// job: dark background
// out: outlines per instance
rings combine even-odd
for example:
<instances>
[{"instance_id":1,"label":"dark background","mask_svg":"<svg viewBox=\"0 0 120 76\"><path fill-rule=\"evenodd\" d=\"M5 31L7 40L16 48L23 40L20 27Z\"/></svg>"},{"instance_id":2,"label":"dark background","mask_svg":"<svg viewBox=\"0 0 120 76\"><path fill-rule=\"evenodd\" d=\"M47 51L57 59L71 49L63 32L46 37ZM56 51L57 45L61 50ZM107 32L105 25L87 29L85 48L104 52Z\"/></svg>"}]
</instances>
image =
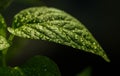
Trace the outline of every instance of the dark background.
<instances>
[{"instance_id":1,"label":"dark background","mask_svg":"<svg viewBox=\"0 0 120 76\"><path fill-rule=\"evenodd\" d=\"M19 48L12 49L14 50L8 53L13 56L9 57L11 58L9 62L7 63L12 66L13 66L22 64L23 62L32 56L37 55L45 55L49 57L54 61L56 62L59 67L62 74L62 76L74 76L85 68L90 66L92 69L92 76L105 76L113 74L114 76L118 76L120 75L119 71L120 57L120 49L119 51L120 43L120 27L119 23L120 19L120 14L119 12L120 8L119 2L116 0L14 0L14 1L6 10L2 12L5 18L8 25L11 25L13 17L13 16L21 10L25 8L31 7L34 6L39 6L43 5L57 8L61 9L69 13L80 21L86 26L103 48L107 54L111 61L110 63L105 62L101 57L88 53L82 51L78 52L79 50L71 48L71 47L64 46L53 43L50 43L46 41L35 40L21 39L22 38L18 39L16 36L16 40L14 42L15 46ZM22 46L21 47L17 46L18 40L20 40L20 43L25 43L20 45ZM17 49L20 48L19 50Z\"/></svg>"}]
</instances>

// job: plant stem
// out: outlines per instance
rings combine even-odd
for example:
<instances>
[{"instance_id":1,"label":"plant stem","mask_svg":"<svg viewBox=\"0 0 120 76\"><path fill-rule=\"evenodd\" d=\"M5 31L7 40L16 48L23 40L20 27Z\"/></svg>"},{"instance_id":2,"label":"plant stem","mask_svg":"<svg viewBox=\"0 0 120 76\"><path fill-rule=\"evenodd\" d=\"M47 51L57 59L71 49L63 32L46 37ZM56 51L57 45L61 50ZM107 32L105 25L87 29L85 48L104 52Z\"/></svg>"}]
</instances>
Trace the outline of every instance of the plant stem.
<instances>
[{"instance_id":1,"label":"plant stem","mask_svg":"<svg viewBox=\"0 0 120 76\"><path fill-rule=\"evenodd\" d=\"M7 66L6 61L6 57L8 49L8 48L2 51L2 61L3 67L6 67ZM14 37L15 36L11 34L8 39L9 44L12 45L12 41Z\"/></svg>"},{"instance_id":2,"label":"plant stem","mask_svg":"<svg viewBox=\"0 0 120 76\"><path fill-rule=\"evenodd\" d=\"M5 49L4 51L3 49L2 56L2 61L3 67L4 67L8 66L6 64L6 58L7 50L9 49Z\"/></svg>"},{"instance_id":3,"label":"plant stem","mask_svg":"<svg viewBox=\"0 0 120 76\"><path fill-rule=\"evenodd\" d=\"M8 39L9 44L12 45L12 41L14 37L14 36L15 35L11 34Z\"/></svg>"}]
</instances>

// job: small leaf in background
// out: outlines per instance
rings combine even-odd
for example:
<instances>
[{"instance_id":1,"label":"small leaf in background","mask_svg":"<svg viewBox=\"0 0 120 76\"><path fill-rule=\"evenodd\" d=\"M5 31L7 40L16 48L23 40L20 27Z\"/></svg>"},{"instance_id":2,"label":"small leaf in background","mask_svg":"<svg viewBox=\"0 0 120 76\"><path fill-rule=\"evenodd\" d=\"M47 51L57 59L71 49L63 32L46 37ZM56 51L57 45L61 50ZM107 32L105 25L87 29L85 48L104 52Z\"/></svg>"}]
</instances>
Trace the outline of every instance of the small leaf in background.
<instances>
[{"instance_id":1,"label":"small leaf in background","mask_svg":"<svg viewBox=\"0 0 120 76\"><path fill-rule=\"evenodd\" d=\"M4 19L0 13L0 35L4 36L5 38L6 36L6 24Z\"/></svg>"},{"instance_id":2,"label":"small leaf in background","mask_svg":"<svg viewBox=\"0 0 120 76\"><path fill-rule=\"evenodd\" d=\"M20 68L16 67L15 68L5 67L0 67L0 76L26 76L21 72Z\"/></svg>"},{"instance_id":3,"label":"small leaf in background","mask_svg":"<svg viewBox=\"0 0 120 76\"><path fill-rule=\"evenodd\" d=\"M83 70L83 71L76 75L77 76L91 76L92 69L90 68L92 67L88 67Z\"/></svg>"},{"instance_id":4,"label":"small leaf in background","mask_svg":"<svg viewBox=\"0 0 120 76\"><path fill-rule=\"evenodd\" d=\"M21 66L22 70L24 73L25 74L28 76L61 76L60 73L60 72L57 66L53 61L48 58L44 56L36 56L34 57L29 60L23 65Z\"/></svg>"},{"instance_id":5,"label":"small leaf in background","mask_svg":"<svg viewBox=\"0 0 120 76\"><path fill-rule=\"evenodd\" d=\"M0 13L2 11L10 5L13 0L0 0Z\"/></svg>"},{"instance_id":6,"label":"small leaf in background","mask_svg":"<svg viewBox=\"0 0 120 76\"><path fill-rule=\"evenodd\" d=\"M14 35L25 38L36 39L49 40L47 41L55 42L61 44L70 46L74 48L78 49L98 55L102 57L107 61L109 61L109 60L106 54L102 48L92 35L83 24L82 24L76 19L70 15L66 13L65 12L54 8L42 7L32 7L34 8L29 8L24 10L20 12L14 17L13 26L11 26L15 28L8 28L8 31Z\"/></svg>"},{"instance_id":7,"label":"small leaf in background","mask_svg":"<svg viewBox=\"0 0 120 76\"><path fill-rule=\"evenodd\" d=\"M0 36L0 50L2 50L8 48L10 46L6 39L2 36Z\"/></svg>"},{"instance_id":8,"label":"small leaf in background","mask_svg":"<svg viewBox=\"0 0 120 76\"><path fill-rule=\"evenodd\" d=\"M0 50L2 50L9 47L9 43L7 41L5 37L6 37L6 25L4 19L0 13Z\"/></svg>"}]
</instances>

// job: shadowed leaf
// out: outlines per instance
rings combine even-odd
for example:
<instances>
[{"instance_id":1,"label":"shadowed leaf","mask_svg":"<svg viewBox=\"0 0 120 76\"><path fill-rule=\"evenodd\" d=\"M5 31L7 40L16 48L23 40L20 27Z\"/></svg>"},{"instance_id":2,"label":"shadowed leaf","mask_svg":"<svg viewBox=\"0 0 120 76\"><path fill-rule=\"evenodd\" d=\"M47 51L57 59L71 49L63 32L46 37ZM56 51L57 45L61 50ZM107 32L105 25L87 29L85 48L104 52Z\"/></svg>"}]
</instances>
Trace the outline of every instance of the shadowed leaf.
<instances>
[{"instance_id":1,"label":"shadowed leaf","mask_svg":"<svg viewBox=\"0 0 120 76\"><path fill-rule=\"evenodd\" d=\"M22 72L20 68L16 67L15 68L5 67L0 67L0 76L25 76Z\"/></svg>"},{"instance_id":2,"label":"shadowed leaf","mask_svg":"<svg viewBox=\"0 0 120 76\"><path fill-rule=\"evenodd\" d=\"M29 60L23 65L21 67L23 72L28 76L61 76L59 70L57 66L53 61L48 58L44 56L36 56L34 57Z\"/></svg>"}]
</instances>

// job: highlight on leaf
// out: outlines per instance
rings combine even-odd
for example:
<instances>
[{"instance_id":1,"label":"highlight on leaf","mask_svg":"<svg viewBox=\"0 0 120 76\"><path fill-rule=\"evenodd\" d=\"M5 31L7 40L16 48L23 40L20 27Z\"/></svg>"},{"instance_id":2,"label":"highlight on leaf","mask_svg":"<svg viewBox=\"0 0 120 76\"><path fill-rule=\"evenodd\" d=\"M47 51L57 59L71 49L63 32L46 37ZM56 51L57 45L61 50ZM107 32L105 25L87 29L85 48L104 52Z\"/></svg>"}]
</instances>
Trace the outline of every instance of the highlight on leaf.
<instances>
[{"instance_id":1,"label":"highlight on leaf","mask_svg":"<svg viewBox=\"0 0 120 76\"><path fill-rule=\"evenodd\" d=\"M12 28L10 27L9 26L8 31L14 35L25 38L36 39L46 40L49 41L65 45L70 46L74 48L78 49L98 55L105 59L105 60L109 62L109 60L106 54L102 48L92 35L83 24L73 17L67 13L61 10L55 8L43 7L32 7L34 8L30 8L23 10L17 14L15 16L13 22Z\"/></svg>"}]
</instances>

